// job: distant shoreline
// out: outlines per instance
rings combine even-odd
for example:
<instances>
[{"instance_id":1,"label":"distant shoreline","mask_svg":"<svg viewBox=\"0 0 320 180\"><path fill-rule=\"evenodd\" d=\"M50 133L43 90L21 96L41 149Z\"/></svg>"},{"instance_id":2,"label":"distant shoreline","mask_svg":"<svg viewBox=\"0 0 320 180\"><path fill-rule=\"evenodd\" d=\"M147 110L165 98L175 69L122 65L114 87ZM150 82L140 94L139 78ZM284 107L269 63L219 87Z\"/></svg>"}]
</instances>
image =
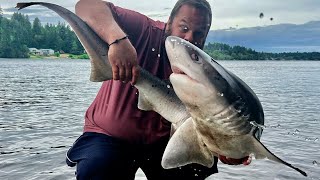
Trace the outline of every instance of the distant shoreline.
<instances>
[{"instance_id":1,"label":"distant shoreline","mask_svg":"<svg viewBox=\"0 0 320 180\"><path fill-rule=\"evenodd\" d=\"M55 55L46 56L36 55L29 55L31 56L27 59L89 59L89 56L86 54L77 55L65 53L61 54L57 55L59 56Z\"/></svg>"},{"instance_id":2,"label":"distant shoreline","mask_svg":"<svg viewBox=\"0 0 320 180\"><path fill-rule=\"evenodd\" d=\"M83 60L89 60L89 58L76 58L76 56L73 56L72 58L68 56L62 56L58 57L54 56L31 56L33 57L25 58L0 58L1 59L21 59L38 60L45 60L43 59L50 60L61 60L66 59ZM320 61L320 60L308 60L300 59L302 60L293 59L289 60L285 59L263 59L257 60L259 59L253 60L245 60L227 59L215 59L213 60L220 61L262 61L260 62L265 61L285 61L289 62L298 61Z\"/></svg>"},{"instance_id":3,"label":"distant shoreline","mask_svg":"<svg viewBox=\"0 0 320 180\"><path fill-rule=\"evenodd\" d=\"M37 55L29 54L29 57L27 58L20 58L23 59L31 59L35 60L40 59L50 59L54 60L65 59L90 59L88 55L89 54L73 55L75 54L63 53L61 54L55 54L47 56L41 55ZM320 59L293 59L277 58L273 58L267 59L269 58L263 59L226 59L214 57L216 55L209 55L214 59L220 61L239 61L237 60L246 61L320 61ZM21 59L19 58L5 58L8 59Z\"/></svg>"}]
</instances>

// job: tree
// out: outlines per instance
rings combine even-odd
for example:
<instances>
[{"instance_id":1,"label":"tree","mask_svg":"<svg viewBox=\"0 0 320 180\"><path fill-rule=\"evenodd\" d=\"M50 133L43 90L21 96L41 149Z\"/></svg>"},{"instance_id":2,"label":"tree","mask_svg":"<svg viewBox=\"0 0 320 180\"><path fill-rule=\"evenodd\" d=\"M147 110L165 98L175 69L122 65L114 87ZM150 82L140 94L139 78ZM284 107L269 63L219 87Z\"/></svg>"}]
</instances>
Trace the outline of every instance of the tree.
<instances>
[{"instance_id":1,"label":"tree","mask_svg":"<svg viewBox=\"0 0 320 180\"><path fill-rule=\"evenodd\" d=\"M3 15L3 11L0 5L0 19L1 19Z\"/></svg>"},{"instance_id":2,"label":"tree","mask_svg":"<svg viewBox=\"0 0 320 180\"><path fill-rule=\"evenodd\" d=\"M19 58L28 57L28 47L30 48L34 47L39 49L50 48L57 52L69 53L79 55L84 53L84 49L77 37L70 27L62 23L57 23L59 25L47 24L43 27L38 17L34 19L33 23L31 23L28 16L25 16L19 13L14 13L10 20L2 16L2 10L0 6L0 57ZM273 53L257 52L252 49L240 46L232 46L221 43L209 43L204 48L205 52L209 54L213 58L219 60L320 60L320 52L306 53L301 53L297 52L289 53Z\"/></svg>"},{"instance_id":3,"label":"tree","mask_svg":"<svg viewBox=\"0 0 320 180\"><path fill-rule=\"evenodd\" d=\"M41 23L39 19L39 18L36 17L33 22L32 27L32 33L33 41L32 39L31 47L40 48L40 46L43 40L43 36Z\"/></svg>"},{"instance_id":4,"label":"tree","mask_svg":"<svg viewBox=\"0 0 320 180\"><path fill-rule=\"evenodd\" d=\"M25 16L20 13L14 13L11 18L11 23L13 26L12 31L14 39L15 40L20 42L18 43L28 46L31 44L32 36L31 24L29 20L28 16Z\"/></svg>"},{"instance_id":5,"label":"tree","mask_svg":"<svg viewBox=\"0 0 320 180\"><path fill-rule=\"evenodd\" d=\"M6 18L1 17L0 30L0 57L9 58L16 58L14 57L23 58L28 57L28 53L29 51L26 44L29 40L28 38L27 40L28 30L27 25L29 21L26 17L18 13L14 13L10 20ZM30 27L28 31L31 31Z\"/></svg>"},{"instance_id":6,"label":"tree","mask_svg":"<svg viewBox=\"0 0 320 180\"><path fill-rule=\"evenodd\" d=\"M1 42L1 39L3 32L2 22L2 18L3 12L1 6L0 7L0 41ZM1 43L0 43L0 46L1 46ZM0 48L1 51L1 48L2 47L0 47ZM0 50L0 52L1 54L1 52Z\"/></svg>"}]
</instances>

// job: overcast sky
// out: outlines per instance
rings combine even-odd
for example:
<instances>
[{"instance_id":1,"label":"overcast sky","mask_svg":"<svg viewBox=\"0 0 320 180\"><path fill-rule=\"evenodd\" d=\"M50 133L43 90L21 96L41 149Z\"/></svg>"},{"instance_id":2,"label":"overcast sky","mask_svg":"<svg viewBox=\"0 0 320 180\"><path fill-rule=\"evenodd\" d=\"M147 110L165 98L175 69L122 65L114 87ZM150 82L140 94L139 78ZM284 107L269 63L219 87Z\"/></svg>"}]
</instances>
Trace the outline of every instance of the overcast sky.
<instances>
[{"instance_id":1,"label":"overcast sky","mask_svg":"<svg viewBox=\"0 0 320 180\"><path fill-rule=\"evenodd\" d=\"M212 29L226 29L231 27L236 28L259 26L263 26L284 23L302 24L311 21L320 21L320 0L208 0L212 7L213 15ZM154 19L165 21L167 20L170 12L176 0L109 0L116 5L140 12ZM19 12L28 14L31 20L35 17L39 17L42 22L46 22L53 23L59 21L58 16L53 12L42 7L33 6ZM17 11L14 8L17 2L21 2L24 0L0 0L0 5L4 12L3 12L6 16ZM54 3L62 6L74 11L74 5L79 0L29 0L32 1L42 1ZM262 12L265 15L260 19L259 14ZM271 22L270 18L274 18Z\"/></svg>"}]
</instances>

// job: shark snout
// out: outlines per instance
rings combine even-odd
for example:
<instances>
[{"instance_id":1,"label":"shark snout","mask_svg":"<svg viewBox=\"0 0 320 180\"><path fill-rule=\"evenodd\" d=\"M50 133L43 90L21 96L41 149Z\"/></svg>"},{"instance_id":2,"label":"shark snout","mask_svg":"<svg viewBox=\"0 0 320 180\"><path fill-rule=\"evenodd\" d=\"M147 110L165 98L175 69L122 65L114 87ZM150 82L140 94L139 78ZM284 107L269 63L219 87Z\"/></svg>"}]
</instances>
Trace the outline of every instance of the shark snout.
<instances>
[{"instance_id":1,"label":"shark snout","mask_svg":"<svg viewBox=\"0 0 320 180\"><path fill-rule=\"evenodd\" d=\"M178 40L177 38L173 36L170 36L166 38L165 45L167 50L170 49L174 49Z\"/></svg>"}]
</instances>

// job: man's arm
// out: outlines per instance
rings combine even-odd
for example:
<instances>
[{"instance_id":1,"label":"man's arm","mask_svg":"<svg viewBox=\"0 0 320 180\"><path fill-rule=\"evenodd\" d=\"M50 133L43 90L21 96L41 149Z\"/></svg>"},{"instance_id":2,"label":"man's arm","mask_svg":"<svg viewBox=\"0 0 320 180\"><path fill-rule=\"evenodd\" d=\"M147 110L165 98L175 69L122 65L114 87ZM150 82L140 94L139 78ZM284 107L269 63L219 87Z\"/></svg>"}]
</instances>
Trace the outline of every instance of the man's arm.
<instances>
[{"instance_id":1,"label":"man's arm","mask_svg":"<svg viewBox=\"0 0 320 180\"><path fill-rule=\"evenodd\" d=\"M251 162L252 158L253 157L249 156L239 159L237 159L229 158L225 156L219 155L219 157L218 157L221 162L225 164L232 165L238 165L242 164L245 165L249 165Z\"/></svg>"},{"instance_id":2,"label":"man's arm","mask_svg":"<svg viewBox=\"0 0 320 180\"><path fill-rule=\"evenodd\" d=\"M126 36L126 35L114 19L111 10L105 1L99 0L79 0L75 6L76 14L86 22L101 38L109 44L113 42ZM108 58L112 66L113 76L113 80L119 80L127 82L131 81L132 84L135 84L137 80L139 74L137 60L137 54L135 49L128 39L125 39L111 45L108 52Z\"/></svg>"}]
</instances>

